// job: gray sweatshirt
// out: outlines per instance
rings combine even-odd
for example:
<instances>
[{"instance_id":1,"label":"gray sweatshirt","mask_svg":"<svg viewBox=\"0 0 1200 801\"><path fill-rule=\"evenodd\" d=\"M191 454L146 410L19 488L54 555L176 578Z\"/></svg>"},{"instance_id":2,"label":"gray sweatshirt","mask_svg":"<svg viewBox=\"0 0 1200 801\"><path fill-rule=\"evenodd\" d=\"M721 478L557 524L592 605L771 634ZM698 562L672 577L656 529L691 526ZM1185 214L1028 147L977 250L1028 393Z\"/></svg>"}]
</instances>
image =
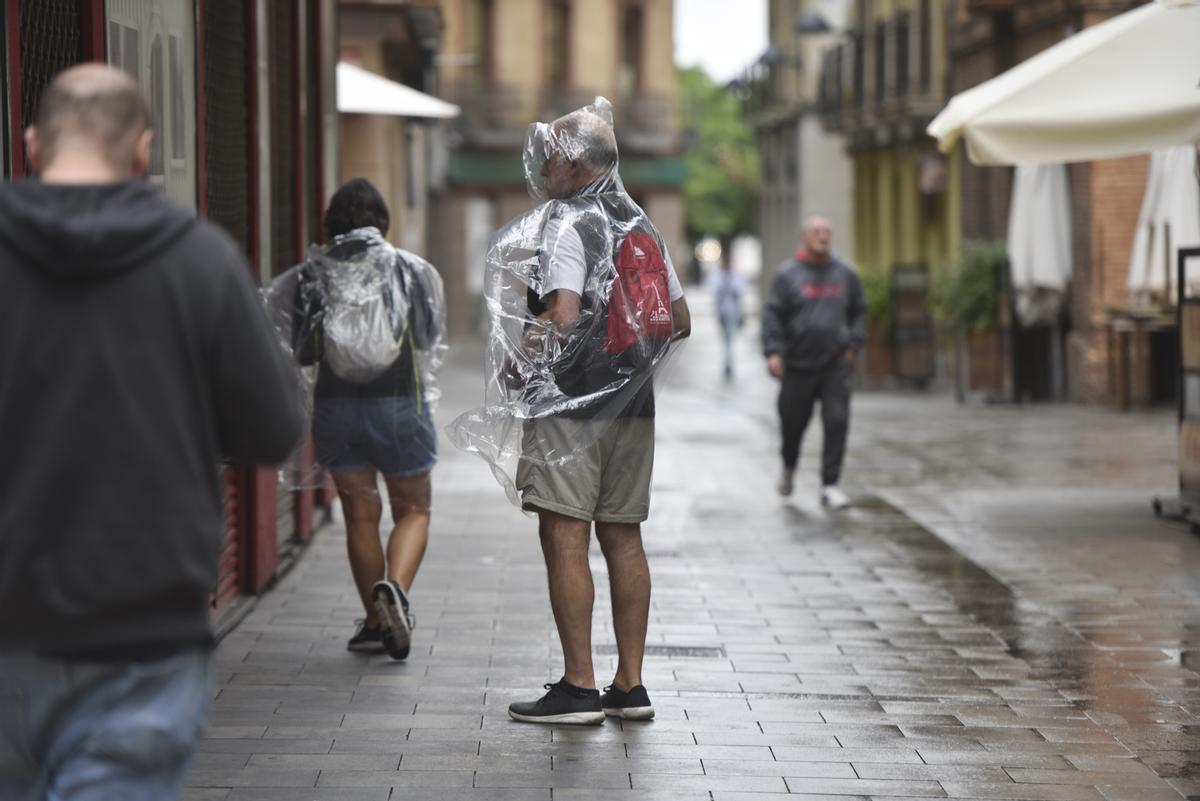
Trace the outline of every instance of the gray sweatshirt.
<instances>
[{"instance_id":1,"label":"gray sweatshirt","mask_svg":"<svg viewBox=\"0 0 1200 801\"><path fill-rule=\"evenodd\" d=\"M821 265L793 259L782 265L770 289L763 320L763 345L765 355L781 354L789 370L815 370L825 368L848 349L856 351L864 345L866 333L866 305L860 281L853 267L832 255L828 263Z\"/></svg>"}]
</instances>

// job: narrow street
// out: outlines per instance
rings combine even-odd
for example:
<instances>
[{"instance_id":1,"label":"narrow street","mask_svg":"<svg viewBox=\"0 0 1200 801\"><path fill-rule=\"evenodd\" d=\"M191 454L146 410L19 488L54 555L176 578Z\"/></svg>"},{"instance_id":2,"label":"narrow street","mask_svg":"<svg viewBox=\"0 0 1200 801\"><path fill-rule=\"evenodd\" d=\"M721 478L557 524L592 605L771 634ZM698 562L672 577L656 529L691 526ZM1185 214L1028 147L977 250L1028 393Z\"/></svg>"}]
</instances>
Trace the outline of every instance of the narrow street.
<instances>
[{"instance_id":1,"label":"narrow street","mask_svg":"<svg viewBox=\"0 0 1200 801\"><path fill-rule=\"evenodd\" d=\"M535 697L561 670L534 522L509 505L481 461L441 445L431 548L412 595L417 622L413 654L402 664L345 651L358 610L338 524L323 528L296 567L219 647L210 724L190 778L189 801L591 801L758 801L790 793L804 799L1022 799L1026 801L1148 801L1200 797L1200 653L1195 650L1200 609L1200 538L1152 516L1150 498L1174 487L1174 413L1116 414L1099 407L957 405L946 395L893 392L856 395L845 486L856 505L834 517L816 504L820 425L811 428L795 497L778 498L774 394L747 328L736 383L723 383L716 327L700 290L693 288L696 333L662 385L652 518L644 530L655 584L645 681L658 712L653 723L608 722L600 728L546 728L514 723L505 714L510 701ZM445 372L442 423L477 402L482 390L476 355L460 351ZM610 679L615 660L603 560L594 552L597 599L594 639L599 681Z\"/></svg>"}]
</instances>

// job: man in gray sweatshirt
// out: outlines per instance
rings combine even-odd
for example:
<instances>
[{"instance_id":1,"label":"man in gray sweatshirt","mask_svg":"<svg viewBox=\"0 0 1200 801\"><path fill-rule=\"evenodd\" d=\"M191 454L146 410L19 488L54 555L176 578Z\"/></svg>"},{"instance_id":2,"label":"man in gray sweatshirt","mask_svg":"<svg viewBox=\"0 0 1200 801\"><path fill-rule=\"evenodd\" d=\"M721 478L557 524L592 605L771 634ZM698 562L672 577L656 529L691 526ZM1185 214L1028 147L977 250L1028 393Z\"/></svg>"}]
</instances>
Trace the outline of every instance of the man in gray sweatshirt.
<instances>
[{"instance_id":1,"label":"man in gray sweatshirt","mask_svg":"<svg viewBox=\"0 0 1200 801\"><path fill-rule=\"evenodd\" d=\"M778 406L781 421L783 469L778 488L781 495L788 496L793 492L793 478L804 433L811 418L815 403L820 402L824 429L821 504L838 510L849 505L848 497L838 488L848 431L852 373L855 359L865 340L866 308L862 287L854 268L831 253L832 227L827 219L815 215L806 221L802 233L803 249L782 266L772 285L764 311L763 341L769 372L782 383Z\"/></svg>"}]
</instances>

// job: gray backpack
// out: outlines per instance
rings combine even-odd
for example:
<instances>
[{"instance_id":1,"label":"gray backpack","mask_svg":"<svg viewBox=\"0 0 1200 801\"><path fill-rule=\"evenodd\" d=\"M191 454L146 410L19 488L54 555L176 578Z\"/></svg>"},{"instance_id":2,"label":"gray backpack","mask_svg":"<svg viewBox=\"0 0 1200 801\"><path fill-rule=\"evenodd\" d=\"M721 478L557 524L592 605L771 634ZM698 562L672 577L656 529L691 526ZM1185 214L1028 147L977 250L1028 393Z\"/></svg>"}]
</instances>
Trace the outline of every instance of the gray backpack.
<instances>
[{"instance_id":1,"label":"gray backpack","mask_svg":"<svg viewBox=\"0 0 1200 801\"><path fill-rule=\"evenodd\" d=\"M351 261L334 261L326 259L321 271L325 296L323 324L323 349L325 361L338 377L355 383L367 383L384 374L402 354L410 308L402 287L395 251L384 242L382 246L372 247L359 259Z\"/></svg>"}]
</instances>

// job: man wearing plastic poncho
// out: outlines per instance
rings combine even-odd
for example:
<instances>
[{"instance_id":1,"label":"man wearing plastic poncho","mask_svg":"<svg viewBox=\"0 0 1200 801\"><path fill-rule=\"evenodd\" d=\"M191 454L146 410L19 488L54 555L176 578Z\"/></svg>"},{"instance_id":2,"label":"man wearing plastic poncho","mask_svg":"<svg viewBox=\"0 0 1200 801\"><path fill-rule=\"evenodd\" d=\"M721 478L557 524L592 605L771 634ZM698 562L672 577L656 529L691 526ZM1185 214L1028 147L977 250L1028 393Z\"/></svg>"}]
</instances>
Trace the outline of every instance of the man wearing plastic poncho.
<instances>
[{"instance_id":1,"label":"man wearing plastic poncho","mask_svg":"<svg viewBox=\"0 0 1200 801\"><path fill-rule=\"evenodd\" d=\"M650 600L650 579L639 526L647 519L654 446L654 376L675 343L690 333L689 310L660 234L625 191L618 173L618 157L609 102L599 97L593 104L552 122L532 124L525 149L525 173L532 195L544 203L504 226L494 237L487 253L486 300L491 325L485 407L463 416L449 428L455 444L484 456L512 499L539 516L539 533L547 565L552 606L564 653L565 675L540 700L510 706L510 716L522 722L596 724L609 715L648 720L654 711L640 677ZM587 555L592 523L608 565L619 658L617 673L602 699L595 685L590 640L594 591Z\"/></svg>"}]
</instances>

